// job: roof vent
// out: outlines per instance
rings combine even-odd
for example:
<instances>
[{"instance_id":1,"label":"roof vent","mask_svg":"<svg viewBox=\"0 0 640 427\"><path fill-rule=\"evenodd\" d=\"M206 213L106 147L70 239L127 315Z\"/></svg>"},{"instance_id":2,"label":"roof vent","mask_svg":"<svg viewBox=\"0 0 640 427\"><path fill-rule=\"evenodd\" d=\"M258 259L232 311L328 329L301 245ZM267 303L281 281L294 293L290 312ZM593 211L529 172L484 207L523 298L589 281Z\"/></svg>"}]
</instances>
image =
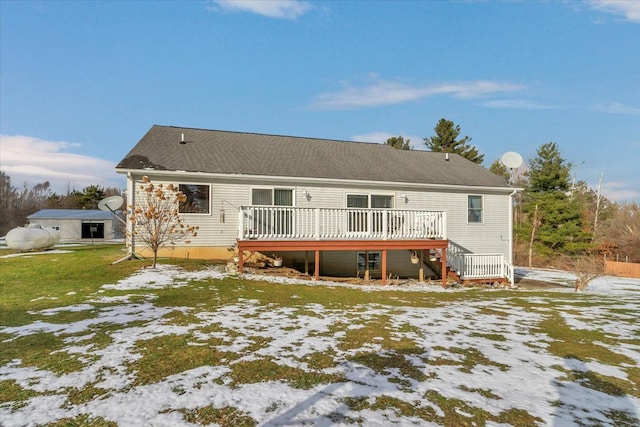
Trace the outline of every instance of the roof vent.
<instances>
[{"instance_id":1,"label":"roof vent","mask_svg":"<svg viewBox=\"0 0 640 427\"><path fill-rule=\"evenodd\" d=\"M448 161L449 161L449 154L447 151L445 154L445 160Z\"/></svg>"},{"instance_id":2,"label":"roof vent","mask_svg":"<svg viewBox=\"0 0 640 427\"><path fill-rule=\"evenodd\" d=\"M181 134L181 139L180 144L186 144L186 142L184 138L184 133Z\"/></svg>"}]
</instances>

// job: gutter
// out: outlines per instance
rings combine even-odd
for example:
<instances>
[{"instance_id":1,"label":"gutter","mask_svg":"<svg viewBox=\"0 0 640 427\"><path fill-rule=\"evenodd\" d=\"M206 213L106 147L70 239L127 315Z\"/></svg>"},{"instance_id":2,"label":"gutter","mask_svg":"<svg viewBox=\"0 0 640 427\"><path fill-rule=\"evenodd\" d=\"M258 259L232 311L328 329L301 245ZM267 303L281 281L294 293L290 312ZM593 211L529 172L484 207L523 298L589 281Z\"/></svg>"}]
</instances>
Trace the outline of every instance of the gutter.
<instances>
[{"instance_id":1,"label":"gutter","mask_svg":"<svg viewBox=\"0 0 640 427\"><path fill-rule=\"evenodd\" d=\"M436 189L460 191L472 190L473 191L491 191L504 193L512 190L514 195L516 191L522 191L523 188L503 187L442 184L432 184L392 181L369 181L350 179L326 178L318 178L287 176L259 175L232 174L212 173L180 171L145 169L129 169L115 168L116 173L123 174L130 176L134 174L139 176L152 175L178 176L182 178L213 179L240 182L271 180L270 181L280 182L290 185L294 182L303 184L348 184L361 187L380 187L382 186L396 188L401 187L408 189Z\"/></svg>"}]
</instances>

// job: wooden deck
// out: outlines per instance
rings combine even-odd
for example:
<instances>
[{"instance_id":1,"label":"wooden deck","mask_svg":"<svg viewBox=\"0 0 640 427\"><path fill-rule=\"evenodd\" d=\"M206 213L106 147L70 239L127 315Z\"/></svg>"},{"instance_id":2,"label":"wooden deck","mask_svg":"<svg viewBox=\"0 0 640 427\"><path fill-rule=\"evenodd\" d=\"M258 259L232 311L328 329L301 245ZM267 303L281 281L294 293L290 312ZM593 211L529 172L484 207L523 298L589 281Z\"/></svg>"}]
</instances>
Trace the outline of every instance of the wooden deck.
<instances>
[{"instance_id":1,"label":"wooden deck","mask_svg":"<svg viewBox=\"0 0 640 427\"><path fill-rule=\"evenodd\" d=\"M419 263L420 269L420 280L423 280L423 273L424 263L422 258L425 250L434 249L439 250L441 254L440 260L442 267L442 271L446 271L447 265L447 253L448 241L432 239L425 240L308 240L248 240L238 240L237 244L239 255L239 272L243 273L244 260L243 251L272 252L302 251L314 252L314 278L319 280L320 272L320 252L325 251L352 251L356 250L365 251L370 250L381 251L382 285L386 284L387 274L387 250L413 250L418 251L421 258ZM442 286L447 287L447 275L442 276Z\"/></svg>"}]
</instances>

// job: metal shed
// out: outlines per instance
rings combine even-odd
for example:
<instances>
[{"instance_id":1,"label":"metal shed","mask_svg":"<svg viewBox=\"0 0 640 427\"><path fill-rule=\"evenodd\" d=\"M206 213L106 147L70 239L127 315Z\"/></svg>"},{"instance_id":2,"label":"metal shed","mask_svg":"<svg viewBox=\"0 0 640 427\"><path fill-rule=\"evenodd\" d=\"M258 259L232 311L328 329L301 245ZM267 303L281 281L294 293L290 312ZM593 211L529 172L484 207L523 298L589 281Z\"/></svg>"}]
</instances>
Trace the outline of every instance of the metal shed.
<instances>
[{"instance_id":1,"label":"metal shed","mask_svg":"<svg viewBox=\"0 0 640 427\"><path fill-rule=\"evenodd\" d=\"M122 227L118 227L119 223L110 212L98 210L66 209L43 209L27 217L30 224L38 224L44 227L52 227L60 231L62 241L100 240L102 241L123 238Z\"/></svg>"}]
</instances>

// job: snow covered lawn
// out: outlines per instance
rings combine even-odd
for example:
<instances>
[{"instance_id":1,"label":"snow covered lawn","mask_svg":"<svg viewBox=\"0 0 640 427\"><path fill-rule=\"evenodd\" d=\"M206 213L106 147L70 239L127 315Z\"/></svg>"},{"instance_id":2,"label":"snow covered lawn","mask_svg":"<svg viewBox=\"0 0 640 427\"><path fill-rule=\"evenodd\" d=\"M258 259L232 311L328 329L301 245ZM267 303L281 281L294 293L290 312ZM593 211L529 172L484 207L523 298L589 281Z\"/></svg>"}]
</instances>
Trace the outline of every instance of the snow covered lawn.
<instances>
[{"instance_id":1,"label":"snow covered lawn","mask_svg":"<svg viewBox=\"0 0 640 427\"><path fill-rule=\"evenodd\" d=\"M251 426L333 425L510 426L640 426L640 280L607 277L596 280L583 294L574 294L570 288L550 291L441 290L437 285L419 284L407 287L369 287L258 276L231 277L215 267L193 272L164 264L156 269L145 268L118 283L106 283L82 303L32 312L33 322L15 327L0 321L0 424L4 426L61 425L179 426L202 425ZM564 272L518 269L517 275L569 285L571 277Z\"/></svg>"}]
</instances>

